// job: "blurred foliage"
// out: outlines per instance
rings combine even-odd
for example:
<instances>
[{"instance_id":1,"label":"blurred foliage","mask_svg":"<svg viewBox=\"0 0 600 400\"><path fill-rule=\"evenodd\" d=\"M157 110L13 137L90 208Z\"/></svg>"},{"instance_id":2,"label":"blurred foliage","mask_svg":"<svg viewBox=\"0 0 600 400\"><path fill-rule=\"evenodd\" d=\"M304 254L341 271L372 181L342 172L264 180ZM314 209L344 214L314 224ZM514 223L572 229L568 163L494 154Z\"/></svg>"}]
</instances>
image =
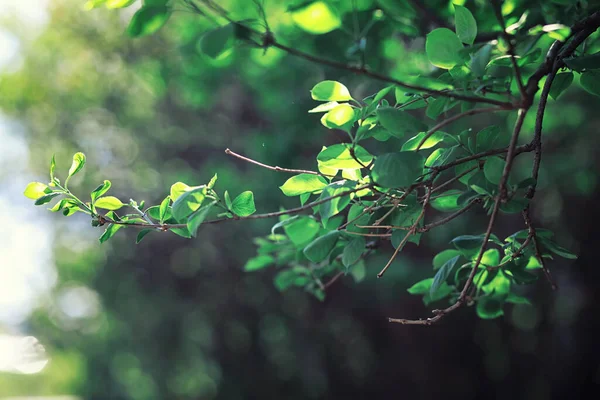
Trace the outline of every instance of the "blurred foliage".
<instances>
[{"instance_id":1,"label":"blurred foliage","mask_svg":"<svg viewBox=\"0 0 600 400\"><path fill-rule=\"evenodd\" d=\"M389 258L391 248L369 259L361 286L343 277L324 304L295 289L280 294L272 285L275 273L244 273L244 262L255 253L252 237L266 235L274 222L262 220L206 226L192 242L165 235L148 236L140 245L134 246L136 232L124 231L130 237L99 246L95 231L80 214L68 220L53 216L54 261L58 278L51 295L32 313L24 328L46 345L52 361L41 374L29 376L0 375L0 395L74 394L84 398L173 399L270 397L309 398L348 396L359 391L384 394L402 387L407 394L430 398L430 369L448 378L439 391L453 397L485 392L486 385L475 381L504 379L522 356L547 348L540 328L553 323L561 329L573 325L584 301L563 262L552 263L562 291L553 303L536 288L527 292L537 305L516 305L505 326L465 316L430 333L387 325L386 316L424 316L424 307L404 293L415 282L430 276L430 259L466 226L485 226L485 213L474 213L444 226L397 259L383 280L376 281L375 270ZM288 177L227 157L222 151L228 147L270 165L315 169L314 156L325 146L341 142L345 134L320 126L318 115L305 113L314 106L309 90L326 78L342 82L359 99L383 89L381 83L351 73L322 67L272 48L266 50L242 45L211 58L203 50L202 37L215 23L183 8L174 12L159 33L131 40L125 32L136 8L83 10L81 0L57 0L49 3L49 22L40 34L29 40L25 28L8 20L2 25L21 39L22 65L0 75L0 110L23 124L30 155L30 169L43 178L53 153L63 176L75 151L86 152L87 166L71 183L89 191L110 176L114 196L160 204L174 181L195 185L208 182L215 172L225 187L253 190L260 212L296 206L298 202L283 197L278 189ZM332 59L361 63L397 78L432 74L423 36L440 22L451 26L453 11L448 1L428 1L423 8L409 2L359 0L312 2L312 7L335 7L343 18L329 17L330 31L314 36L302 29L304 2L264 1L270 29L289 46ZM596 98L580 88L577 73L572 87L560 95L560 102L549 101L545 120L544 155L533 219L556 232L557 241L572 249L585 237L578 235L566 209L594 193L598 176ZM570 25L576 18L565 11L568 1L504 1L504 15L521 15L526 9L535 25L557 22ZM483 33L498 29L485 1L466 1ZM219 1L237 20L261 18L253 1ZM484 115L456 125L478 131L492 123L509 128L515 117ZM530 398L544 398L551 383L542 369L531 373ZM466 358L481 368L456 367L459 345L472 346L473 339L479 348ZM498 236L508 235L523 228L516 217L498 225ZM531 112L524 123L523 140L530 140L535 116ZM352 26L365 26L376 18L363 42ZM381 152L400 143L375 143L371 150ZM528 169L531 161L526 154L516 168ZM547 49L553 38L542 38L539 45Z\"/></svg>"}]
</instances>

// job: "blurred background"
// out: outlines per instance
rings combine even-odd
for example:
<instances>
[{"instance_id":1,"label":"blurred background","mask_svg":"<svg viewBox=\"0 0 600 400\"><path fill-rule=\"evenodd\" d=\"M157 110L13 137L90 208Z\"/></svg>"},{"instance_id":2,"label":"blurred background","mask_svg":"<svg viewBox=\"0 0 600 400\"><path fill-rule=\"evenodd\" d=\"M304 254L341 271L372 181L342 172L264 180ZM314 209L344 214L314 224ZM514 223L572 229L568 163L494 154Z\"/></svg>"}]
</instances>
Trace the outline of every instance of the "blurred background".
<instances>
[{"instance_id":1,"label":"blurred background","mask_svg":"<svg viewBox=\"0 0 600 400\"><path fill-rule=\"evenodd\" d=\"M131 40L124 31L139 4L117 11L102 8L86 11L81 0L0 0L0 399L110 399L381 398L521 398L580 397L588 389L600 386L600 321L600 269L597 264L600 189L597 185L600 155L598 99L574 85L557 102L549 101L545 122L544 154L538 193L533 209L535 224L555 231L557 242L581 255L576 261L557 258L549 264L560 289L554 293L543 279L523 292L534 304L509 306L497 320L479 320L472 309L461 309L433 327L409 327L389 324L386 317L417 318L430 315L420 298L406 293L408 287L431 274L431 258L459 233L477 234L485 230L487 217L477 210L427 235L419 247L408 245L382 280L374 276L390 255L389 247L368 260L364 281L356 284L349 275L331 286L323 303L298 288L279 293L272 285L275 268L245 274L241 268L255 253L252 238L268 234L274 221L261 220L205 226L192 241L168 234L149 236L135 246L136 231L123 230L110 242L99 245L100 228L93 228L84 214L66 218L35 206L21 194L28 181L47 181L49 159L56 153L58 174L64 177L76 150L87 154L87 167L72 181L71 188L84 196L105 179L112 180L114 196L158 203L175 181L202 185L218 172L217 188L254 192L259 213L297 205L276 189L289 177L226 157L225 147L272 165L312 169L321 146L340 142L344 137L321 126L308 91L323 78L342 81L358 99L382 89L379 82L312 64L276 50L240 48L213 61L200 53L197 41L212 22L185 11L175 12L166 27L156 35ZM373 26L365 55L371 68L397 77L431 73L420 34L430 23L411 2L357 0L360 18L370 16L374 7L384 7L390 14ZM296 27L287 12L288 1L266 1L271 27L282 42L331 59L345 60L353 38L342 31L312 37ZM485 115L452 127L452 132L496 124L508 128L512 118ZM240 18L257 18L256 8L248 0L223 0L222 5ZM523 228L519 215L502 217L495 231L500 238ZM523 142L530 139L534 120L532 111L525 123ZM433 1L443 19L451 2ZM542 2L513 1L515 7L539 6ZM398 145L393 140L373 147ZM519 160L529 169L528 155Z\"/></svg>"}]
</instances>

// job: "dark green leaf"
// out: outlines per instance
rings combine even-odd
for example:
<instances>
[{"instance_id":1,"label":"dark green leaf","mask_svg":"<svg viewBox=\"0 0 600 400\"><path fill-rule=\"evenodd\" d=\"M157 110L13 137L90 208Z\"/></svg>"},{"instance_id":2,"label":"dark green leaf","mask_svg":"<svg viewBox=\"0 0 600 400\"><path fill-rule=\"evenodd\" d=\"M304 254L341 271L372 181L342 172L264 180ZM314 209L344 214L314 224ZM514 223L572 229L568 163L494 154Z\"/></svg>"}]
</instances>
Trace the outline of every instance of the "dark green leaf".
<instances>
[{"instance_id":1,"label":"dark green leaf","mask_svg":"<svg viewBox=\"0 0 600 400\"><path fill-rule=\"evenodd\" d=\"M494 149L504 148L509 145L510 138L505 132L501 132L498 126L490 126L483 129L477 133L476 140L477 143L476 150L477 153L483 152Z\"/></svg>"},{"instance_id":2,"label":"dark green leaf","mask_svg":"<svg viewBox=\"0 0 600 400\"><path fill-rule=\"evenodd\" d=\"M312 262L320 262L327 258L328 255L335 246L339 238L340 233L337 231L333 231L328 233L323 236L319 237L310 243L303 251L304 255Z\"/></svg>"},{"instance_id":3,"label":"dark green leaf","mask_svg":"<svg viewBox=\"0 0 600 400\"><path fill-rule=\"evenodd\" d=\"M486 69L490 61L492 48L491 44L486 44L477 51L473 56L470 63L471 71L475 77L482 77L485 75Z\"/></svg>"},{"instance_id":4,"label":"dark green leaf","mask_svg":"<svg viewBox=\"0 0 600 400\"><path fill-rule=\"evenodd\" d=\"M358 236L352 239L344 248L342 256L342 262L345 267L348 268L353 264L360 259L361 256L365 249L365 245L366 243L364 237Z\"/></svg>"},{"instance_id":5,"label":"dark green leaf","mask_svg":"<svg viewBox=\"0 0 600 400\"><path fill-rule=\"evenodd\" d=\"M590 71L583 72L580 77L580 83L583 88L588 92L597 96L600 96L600 71L594 70L588 70Z\"/></svg>"},{"instance_id":6,"label":"dark green leaf","mask_svg":"<svg viewBox=\"0 0 600 400\"><path fill-rule=\"evenodd\" d=\"M577 259L577 255L562 247L557 244L551 240L537 235L537 229L536 232L536 236L539 236L538 239L541 245L546 249L564 258L571 259Z\"/></svg>"},{"instance_id":7,"label":"dark green leaf","mask_svg":"<svg viewBox=\"0 0 600 400\"><path fill-rule=\"evenodd\" d=\"M433 259L433 264L434 270L438 270L439 269L448 261L457 256L461 255L461 254L458 250L450 249L446 249L436 255Z\"/></svg>"},{"instance_id":8,"label":"dark green leaf","mask_svg":"<svg viewBox=\"0 0 600 400\"><path fill-rule=\"evenodd\" d=\"M92 203L94 203L97 199L103 195L109 190L111 186L111 182L107 180L104 180L104 183L100 185L93 191L92 190L91 197Z\"/></svg>"},{"instance_id":9,"label":"dark green leaf","mask_svg":"<svg viewBox=\"0 0 600 400\"><path fill-rule=\"evenodd\" d=\"M201 38L199 44L200 49L203 53L212 58L217 58L229 49L230 49L234 41L234 34L235 28L231 23L205 32Z\"/></svg>"},{"instance_id":10,"label":"dark green leaf","mask_svg":"<svg viewBox=\"0 0 600 400\"><path fill-rule=\"evenodd\" d=\"M143 239L146 235L152 231L152 229L141 229L136 238L136 244L139 244Z\"/></svg>"},{"instance_id":11,"label":"dark green leaf","mask_svg":"<svg viewBox=\"0 0 600 400\"><path fill-rule=\"evenodd\" d=\"M377 111L377 117L382 126L390 132L394 136L401 139L406 133L413 135L421 131L427 130L427 126L421 121L405 111L390 107L380 107Z\"/></svg>"},{"instance_id":12,"label":"dark green leaf","mask_svg":"<svg viewBox=\"0 0 600 400\"><path fill-rule=\"evenodd\" d=\"M549 94L554 100L557 100L561 93L567 89L571 84L573 80L573 72L564 72L556 75L552 83Z\"/></svg>"},{"instance_id":13,"label":"dark green leaf","mask_svg":"<svg viewBox=\"0 0 600 400\"><path fill-rule=\"evenodd\" d=\"M171 198L168 195L161 203L159 207L159 213L158 218L161 224L168 218L168 214L170 202Z\"/></svg>"},{"instance_id":14,"label":"dark green leaf","mask_svg":"<svg viewBox=\"0 0 600 400\"><path fill-rule=\"evenodd\" d=\"M138 37L151 34L157 31L166 23L170 16L169 9L165 6L144 6L135 13L127 29L129 35L133 37Z\"/></svg>"},{"instance_id":15,"label":"dark green leaf","mask_svg":"<svg viewBox=\"0 0 600 400\"><path fill-rule=\"evenodd\" d=\"M188 230L192 237L195 237L199 226L203 223L209 212L216 202L214 200L213 202L205 205L201 207L196 211L188 217L187 226Z\"/></svg>"},{"instance_id":16,"label":"dark green leaf","mask_svg":"<svg viewBox=\"0 0 600 400\"><path fill-rule=\"evenodd\" d=\"M374 181L377 185L390 188L403 187L407 187L416 181L422 174L424 162L424 158L420 154L412 152L402 152L398 153L389 153L381 155L376 159L371 173Z\"/></svg>"},{"instance_id":17,"label":"dark green leaf","mask_svg":"<svg viewBox=\"0 0 600 400\"><path fill-rule=\"evenodd\" d=\"M491 183L495 185L498 185L501 179L504 169L505 161L499 157L494 156L487 159L484 165L484 169L483 170L485 178Z\"/></svg>"},{"instance_id":18,"label":"dark green leaf","mask_svg":"<svg viewBox=\"0 0 600 400\"><path fill-rule=\"evenodd\" d=\"M49 202L54 198L62 194L60 193L52 193L48 194L38 198L35 202L34 204L37 206L37 205L41 205L45 204Z\"/></svg>"},{"instance_id":19,"label":"dark green leaf","mask_svg":"<svg viewBox=\"0 0 600 400\"><path fill-rule=\"evenodd\" d=\"M437 272L433 279L430 289L430 293L436 292L442 284L442 283L446 282L447 278L449 277L451 272L460 258L460 254L450 259L445 262Z\"/></svg>"},{"instance_id":20,"label":"dark green leaf","mask_svg":"<svg viewBox=\"0 0 600 400\"><path fill-rule=\"evenodd\" d=\"M566 58L563 60L568 67L578 72L581 72L585 70L600 69L600 52L596 52L596 53L588 55L583 56Z\"/></svg>"},{"instance_id":21,"label":"dark green leaf","mask_svg":"<svg viewBox=\"0 0 600 400\"><path fill-rule=\"evenodd\" d=\"M99 239L100 243L103 243L110 239L121 227L122 229L122 225L114 224L109 224L103 234L101 235Z\"/></svg>"}]
</instances>

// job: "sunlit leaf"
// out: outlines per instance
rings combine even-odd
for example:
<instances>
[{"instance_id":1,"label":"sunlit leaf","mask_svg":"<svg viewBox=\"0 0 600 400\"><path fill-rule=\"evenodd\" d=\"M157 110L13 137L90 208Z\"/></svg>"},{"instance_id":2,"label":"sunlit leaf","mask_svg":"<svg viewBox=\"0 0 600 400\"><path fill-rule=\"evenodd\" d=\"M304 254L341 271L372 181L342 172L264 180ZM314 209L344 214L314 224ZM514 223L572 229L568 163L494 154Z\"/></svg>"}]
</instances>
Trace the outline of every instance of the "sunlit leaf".
<instances>
[{"instance_id":1,"label":"sunlit leaf","mask_svg":"<svg viewBox=\"0 0 600 400\"><path fill-rule=\"evenodd\" d=\"M289 196L295 196L307 193L313 193L322 190L328 183L323 177L311 174L299 174L288 179L280 188L284 195Z\"/></svg>"},{"instance_id":2,"label":"sunlit leaf","mask_svg":"<svg viewBox=\"0 0 600 400\"><path fill-rule=\"evenodd\" d=\"M186 191L177 197L177 200L173 202L172 209L172 216L178 221L182 221L195 211L199 209L205 198L206 192L206 186L200 186Z\"/></svg>"},{"instance_id":3,"label":"sunlit leaf","mask_svg":"<svg viewBox=\"0 0 600 400\"><path fill-rule=\"evenodd\" d=\"M341 144L335 144L323 150L318 154L317 159L320 165L331 168L340 169L358 169L363 168L371 162L373 158L369 152L359 145Z\"/></svg>"},{"instance_id":4,"label":"sunlit leaf","mask_svg":"<svg viewBox=\"0 0 600 400\"><path fill-rule=\"evenodd\" d=\"M188 230L194 238L199 227L204 221L208 215L209 212L216 202L212 202L201 207L196 211L188 217L187 226Z\"/></svg>"},{"instance_id":5,"label":"sunlit leaf","mask_svg":"<svg viewBox=\"0 0 600 400\"><path fill-rule=\"evenodd\" d=\"M492 319L497 318L503 315L503 308L506 297L504 296L497 296L489 295L491 296L486 296L478 300L476 308L477 313L480 318L485 319Z\"/></svg>"},{"instance_id":6,"label":"sunlit leaf","mask_svg":"<svg viewBox=\"0 0 600 400\"><path fill-rule=\"evenodd\" d=\"M31 199L36 200L40 198L45 195L52 193L52 191L46 184L38 182L30 182L27 186L23 193L27 198Z\"/></svg>"},{"instance_id":7,"label":"sunlit leaf","mask_svg":"<svg viewBox=\"0 0 600 400\"><path fill-rule=\"evenodd\" d=\"M266 255L259 255L252 258L247 261L244 267L244 271L248 271L247 272L259 270L269 266L273 264L275 260L272 256Z\"/></svg>"},{"instance_id":8,"label":"sunlit leaf","mask_svg":"<svg viewBox=\"0 0 600 400\"><path fill-rule=\"evenodd\" d=\"M336 81L327 80L321 82L317 84L312 88L311 93L312 99L322 101L347 101L352 99L352 98L346 86Z\"/></svg>"},{"instance_id":9,"label":"sunlit leaf","mask_svg":"<svg viewBox=\"0 0 600 400\"><path fill-rule=\"evenodd\" d=\"M176 182L171 186L170 191L170 196L172 201L175 202L179 197L180 196L187 191L190 190L191 187L186 184L182 182Z\"/></svg>"},{"instance_id":10,"label":"sunlit leaf","mask_svg":"<svg viewBox=\"0 0 600 400\"><path fill-rule=\"evenodd\" d=\"M110 9L124 8L134 3L137 0L106 0L105 3L106 7Z\"/></svg>"},{"instance_id":11,"label":"sunlit leaf","mask_svg":"<svg viewBox=\"0 0 600 400\"><path fill-rule=\"evenodd\" d=\"M424 294L429 292L432 284L433 282L433 278L428 278L414 284L414 285L407 289L407 291L411 294Z\"/></svg>"},{"instance_id":12,"label":"sunlit leaf","mask_svg":"<svg viewBox=\"0 0 600 400\"><path fill-rule=\"evenodd\" d=\"M347 104L340 104L324 115L321 119L321 123L326 127L330 129L342 129L347 130L354 124L355 120L355 115L354 108Z\"/></svg>"},{"instance_id":13,"label":"sunlit leaf","mask_svg":"<svg viewBox=\"0 0 600 400\"><path fill-rule=\"evenodd\" d=\"M65 182L65 186L67 186L68 182L72 176L73 176L83 168L85 164L86 160L85 154L81 152L77 152L79 153L74 154L72 164L69 170L68 175L68 176Z\"/></svg>"},{"instance_id":14,"label":"sunlit leaf","mask_svg":"<svg viewBox=\"0 0 600 400\"><path fill-rule=\"evenodd\" d=\"M245 191L236 197L232 202L231 207L231 211L235 214L241 217L245 217L253 214L256 210L254 199L254 195L252 191Z\"/></svg>"},{"instance_id":15,"label":"sunlit leaf","mask_svg":"<svg viewBox=\"0 0 600 400\"><path fill-rule=\"evenodd\" d=\"M323 1L315 1L295 10L291 12L292 19L300 28L312 34L325 34L340 27L342 23L340 16L333 6Z\"/></svg>"},{"instance_id":16,"label":"sunlit leaf","mask_svg":"<svg viewBox=\"0 0 600 400\"><path fill-rule=\"evenodd\" d=\"M154 33L164 26L170 15L169 9L165 6L153 6L144 6L135 13L127 29L128 34L133 37L138 37Z\"/></svg>"},{"instance_id":17,"label":"sunlit leaf","mask_svg":"<svg viewBox=\"0 0 600 400\"><path fill-rule=\"evenodd\" d=\"M123 207L125 204L123 203L117 198L113 196L104 196L106 197L101 197L96 200L94 204L96 208L99 208L109 210L117 210Z\"/></svg>"},{"instance_id":18,"label":"sunlit leaf","mask_svg":"<svg viewBox=\"0 0 600 400\"><path fill-rule=\"evenodd\" d=\"M168 212L171 199L168 195L161 203L159 207L159 213L158 218L161 224L162 223L163 223L167 217L167 212Z\"/></svg>"},{"instance_id":19,"label":"sunlit leaf","mask_svg":"<svg viewBox=\"0 0 600 400\"><path fill-rule=\"evenodd\" d=\"M461 204L458 204L458 199L463 192L459 190L453 189L445 192L437 196L430 201L430 205L435 209L439 211L446 212L455 211L461 208Z\"/></svg>"}]
</instances>

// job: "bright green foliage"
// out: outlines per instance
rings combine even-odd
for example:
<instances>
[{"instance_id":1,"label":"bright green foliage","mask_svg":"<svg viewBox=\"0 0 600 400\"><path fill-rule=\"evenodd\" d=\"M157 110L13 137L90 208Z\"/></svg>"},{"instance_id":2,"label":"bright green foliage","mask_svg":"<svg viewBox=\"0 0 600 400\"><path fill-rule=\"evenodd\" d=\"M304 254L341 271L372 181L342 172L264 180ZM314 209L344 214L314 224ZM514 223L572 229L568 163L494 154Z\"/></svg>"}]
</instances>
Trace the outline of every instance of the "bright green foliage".
<instances>
[{"instance_id":1,"label":"bright green foliage","mask_svg":"<svg viewBox=\"0 0 600 400\"><path fill-rule=\"evenodd\" d=\"M104 196L106 197L101 197L96 200L94 204L96 208L100 208L108 210L117 210L121 208L125 205L117 198L113 196Z\"/></svg>"},{"instance_id":2,"label":"bright green foliage","mask_svg":"<svg viewBox=\"0 0 600 400\"><path fill-rule=\"evenodd\" d=\"M352 146L347 144L336 144L325 149L320 152L317 157L319 164L325 167L337 169L359 169L363 168L371 162L373 158L369 152L359 145Z\"/></svg>"},{"instance_id":3,"label":"bright green foliage","mask_svg":"<svg viewBox=\"0 0 600 400\"><path fill-rule=\"evenodd\" d=\"M322 81L313 87L311 91L311 95L314 100L323 101L347 101L352 99L349 91L346 86L336 81Z\"/></svg>"},{"instance_id":4,"label":"bright green foliage","mask_svg":"<svg viewBox=\"0 0 600 400\"><path fill-rule=\"evenodd\" d=\"M298 8L291 13L293 21L301 28L311 34L324 34L341 27L341 20L339 15L330 3L323 1L314 1Z\"/></svg>"},{"instance_id":5,"label":"bright green foliage","mask_svg":"<svg viewBox=\"0 0 600 400\"><path fill-rule=\"evenodd\" d=\"M458 36L450 30L446 28L438 28L427 35L426 46L426 52L430 62L435 66L445 69L449 69L460 63L461 59L459 52L464 48Z\"/></svg>"},{"instance_id":6,"label":"bright green foliage","mask_svg":"<svg viewBox=\"0 0 600 400\"><path fill-rule=\"evenodd\" d=\"M327 181L323 177L311 174L299 174L287 180L280 188L283 193L287 196L297 196L306 193L312 193L320 191L327 185Z\"/></svg>"},{"instance_id":7,"label":"bright green foliage","mask_svg":"<svg viewBox=\"0 0 600 400\"><path fill-rule=\"evenodd\" d=\"M253 214L256 210L253 193L250 191L245 191L236 197L233 201L231 205L231 211L236 215L240 217L245 217Z\"/></svg>"}]
</instances>

